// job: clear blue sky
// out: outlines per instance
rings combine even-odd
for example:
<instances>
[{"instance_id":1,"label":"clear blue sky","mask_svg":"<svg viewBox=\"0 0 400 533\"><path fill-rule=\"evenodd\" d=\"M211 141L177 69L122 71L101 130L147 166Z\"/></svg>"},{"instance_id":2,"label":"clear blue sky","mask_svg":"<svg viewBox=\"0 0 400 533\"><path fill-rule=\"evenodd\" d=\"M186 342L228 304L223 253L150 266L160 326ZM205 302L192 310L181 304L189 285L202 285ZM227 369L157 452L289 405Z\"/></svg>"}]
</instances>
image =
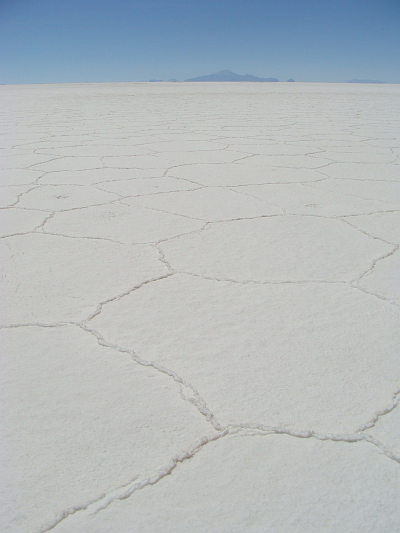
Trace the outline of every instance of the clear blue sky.
<instances>
[{"instance_id":1,"label":"clear blue sky","mask_svg":"<svg viewBox=\"0 0 400 533\"><path fill-rule=\"evenodd\" d=\"M147 81L151 79L184 79L228 69L241 74L251 74L262 77L276 77L282 80L338 82L354 78L383 80L389 83L400 83L400 0L105 0L0 0L0 84L37 83Z\"/></svg>"}]
</instances>

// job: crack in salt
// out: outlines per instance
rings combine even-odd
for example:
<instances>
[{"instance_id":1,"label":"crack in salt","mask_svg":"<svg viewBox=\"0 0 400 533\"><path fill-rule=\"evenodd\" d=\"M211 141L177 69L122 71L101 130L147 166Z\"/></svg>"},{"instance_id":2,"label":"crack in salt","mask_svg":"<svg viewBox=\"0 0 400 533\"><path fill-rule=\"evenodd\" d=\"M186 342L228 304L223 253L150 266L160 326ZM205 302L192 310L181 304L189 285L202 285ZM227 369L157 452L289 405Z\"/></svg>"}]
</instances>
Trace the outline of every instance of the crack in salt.
<instances>
[{"instance_id":1,"label":"crack in salt","mask_svg":"<svg viewBox=\"0 0 400 533\"><path fill-rule=\"evenodd\" d=\"M108 492L117 492L109 497L104 492L99 496L83 504L71 507L59 514L56 518L39 529L37 533L45 533L51 530L68 517L77 512L88 509L92 505L107 499L90 514L95 515L104 510L115 502L127 499L136 492L150 486L154 485L170 474L182 463L193 458L207 445L229 435L240 435L250 437L256 435L265 436L274 435L278 436L284 435L300 439L308 439L312 438L322 441L341 442L350 444L363 443L371 444L390 460L400 464L400 457L373 437L364 433L342 434L323 434L308 430L291 430L283 428L271 427L253 424L231 424L216 433L201 437L186 451L181 452L173 457L166 466L151 476L135 483L136 478L129 483L117 487Z\"/></svg>"}]
</instances>

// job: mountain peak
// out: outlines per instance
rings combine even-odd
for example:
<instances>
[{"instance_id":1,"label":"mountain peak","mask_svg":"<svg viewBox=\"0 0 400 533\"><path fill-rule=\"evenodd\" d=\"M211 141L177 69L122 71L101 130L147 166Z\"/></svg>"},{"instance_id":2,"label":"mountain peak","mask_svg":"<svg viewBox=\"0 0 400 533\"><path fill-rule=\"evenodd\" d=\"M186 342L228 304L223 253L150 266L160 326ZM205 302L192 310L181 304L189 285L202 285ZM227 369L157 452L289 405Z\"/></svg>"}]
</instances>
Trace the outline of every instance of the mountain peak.
<instances>
[{"instance_id":1,"label":"mountain peak","mask_svg":"<svg viewBox=\"0 0 400 533\"><path fill-rule=\"evenodd\" d=\"M243 82L247 81L252 82L276 82L280 80L273 78L261 78L247 74L245 75L240 75L226 69L212 74L189 79L184 80L187 82L228 82L239 81Z\"/></svg>"}]
</instances>

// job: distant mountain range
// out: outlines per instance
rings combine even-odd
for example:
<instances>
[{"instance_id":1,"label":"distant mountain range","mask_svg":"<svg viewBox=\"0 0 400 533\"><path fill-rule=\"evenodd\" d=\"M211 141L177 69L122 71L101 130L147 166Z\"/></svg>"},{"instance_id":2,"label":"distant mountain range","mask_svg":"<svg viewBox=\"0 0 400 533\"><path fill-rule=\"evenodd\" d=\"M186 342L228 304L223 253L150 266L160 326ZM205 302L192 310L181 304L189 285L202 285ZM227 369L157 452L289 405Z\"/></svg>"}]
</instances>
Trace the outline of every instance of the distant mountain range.
<instances>
[{"instance_id":1,"label":"distant mountain range","mask_svg":"<svg viewBox=\"0 0 400 533\"><path fill-rule=\"evenodd\" d=\"M383 81L373 80L367 80L369 79L362 80L355 79L347 81L347 83L359 83L376 84L382 84L387 83Z\"/></svg>"},{"instance_id":2,"label":"distant mountain range","mask_svg":"<svg viewBox=\"0 0 400 533\"><path fill-rule=\"evenodd\" d=\"M216 73L188 79L184 80L186 82L279 82L278 78L262 78L251 75L250 74L242 75L235 73L229 70L223 70ZM385 84L385 81L365 79L353 79L346 82L347 83L372 84ZM158 79L150 79L149 82L160 82L165 81ZM177 82L177 79L169 79L168 82ZM293 82L296 80L288 79L287 82Z\"/></svg>"},{"instance_id":3,"label":"distant mountain range","mask_svg":"<svg viewBox=\"0 0 400 533\"><path fill-rule=\"evenodd\" d=\"M279 80L275 78L262 78L254 76L248 74L244 75L240 75L232 72L228 70L224 70L213 74L198 77L184 80L187 82L251 82L278 82Z\"/></svg>"}]
</instances>

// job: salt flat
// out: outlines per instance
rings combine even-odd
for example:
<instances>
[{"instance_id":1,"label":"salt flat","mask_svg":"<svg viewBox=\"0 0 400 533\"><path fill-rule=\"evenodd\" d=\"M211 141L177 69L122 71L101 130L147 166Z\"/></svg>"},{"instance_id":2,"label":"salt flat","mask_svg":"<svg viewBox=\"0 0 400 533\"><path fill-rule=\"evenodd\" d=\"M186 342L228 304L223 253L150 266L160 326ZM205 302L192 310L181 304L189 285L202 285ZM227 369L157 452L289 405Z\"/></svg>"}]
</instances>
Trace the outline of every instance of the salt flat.
<instances>
[{"instance_id":1,"label":"salt flat","mask_svg":"<svg viewBox=\"0 0 400 533\"><path fill-rule=\"evenodd\" d=\"M400 520L400 340L400 85L203 83L119 84L1 86L0 214L2 275L1 358L2 451L3 463L1 531L6 533L247 532L398 532Z\"/></svg>"}]
</instances>

